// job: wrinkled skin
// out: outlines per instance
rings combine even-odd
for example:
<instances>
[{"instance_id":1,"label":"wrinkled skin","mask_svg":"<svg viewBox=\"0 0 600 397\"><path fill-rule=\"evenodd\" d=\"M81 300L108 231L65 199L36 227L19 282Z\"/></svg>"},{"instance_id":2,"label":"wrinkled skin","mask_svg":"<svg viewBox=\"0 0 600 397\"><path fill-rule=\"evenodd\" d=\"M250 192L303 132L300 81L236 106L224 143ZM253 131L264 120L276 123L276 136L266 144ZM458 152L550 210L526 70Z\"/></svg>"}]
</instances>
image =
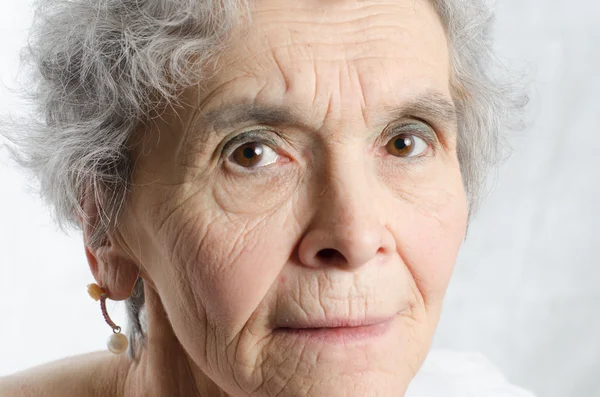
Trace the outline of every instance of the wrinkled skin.
<instances>
[{"instance_id":1,"label":"wrinkled skin","mask_svg":"<svg viewBox=\"0 0 600 397\"><path fill-rule=\"evenodd\" d=\"M126 299L140 267L147 286L148 342L139 365L128 366L121 385L124 395L335 396L402 396L426 356L438 321L443 299L466 228L467 208L456 150L456 121L449 112L431 115L386 113L385 109L400 108L424 95L451 103L448 44L441 24L433 8L425 0L339 1L313 1L258 0L253 13L254 26L232 38L231 45L221 56L216 74L202 86L184 92L185 106L164 115L153 127L136 136L134 184L123 221L104 248L87 250L93 273L114 299ZM384 333L362 339L324 340L282 332L276 328L301 321L365 320L386 318ZM298 121L248 120L234 123L230 112L217 110L233 103L289 107ZM414 137L414 153L406 157L388 149L402 125L402 132ZM254 142L253 150L261 150L260 165L248 167L236 160L244 159L243 144ZM242 143L231 139L251 130L257 133ZM208 114L220 114L221 120L209 122Z\"/></svg>"}]
</instances>

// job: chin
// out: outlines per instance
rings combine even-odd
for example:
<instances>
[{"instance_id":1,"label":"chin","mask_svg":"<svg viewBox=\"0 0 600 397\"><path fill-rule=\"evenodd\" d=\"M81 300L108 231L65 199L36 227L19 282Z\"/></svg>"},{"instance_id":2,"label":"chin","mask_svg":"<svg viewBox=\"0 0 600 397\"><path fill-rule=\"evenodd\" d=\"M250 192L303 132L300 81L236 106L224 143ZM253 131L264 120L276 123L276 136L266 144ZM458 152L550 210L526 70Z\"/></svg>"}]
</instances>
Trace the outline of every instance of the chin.
<instances>
[{"instance_id":1,"label":"chin","mask_svg":"<svg viewBox=\"0 0 600 397\"><path fill-rule=\"evenodd\" d=\"M398 374L365 371L361 373L344 374L340 374L334 377L328 378L325 372L317 379L306 378L296 380L286 384L284 388L272 389L259 395L270 396L277 395L289 397L403 397L411 379L404 379Z\"/></svg>"}]
</instances>

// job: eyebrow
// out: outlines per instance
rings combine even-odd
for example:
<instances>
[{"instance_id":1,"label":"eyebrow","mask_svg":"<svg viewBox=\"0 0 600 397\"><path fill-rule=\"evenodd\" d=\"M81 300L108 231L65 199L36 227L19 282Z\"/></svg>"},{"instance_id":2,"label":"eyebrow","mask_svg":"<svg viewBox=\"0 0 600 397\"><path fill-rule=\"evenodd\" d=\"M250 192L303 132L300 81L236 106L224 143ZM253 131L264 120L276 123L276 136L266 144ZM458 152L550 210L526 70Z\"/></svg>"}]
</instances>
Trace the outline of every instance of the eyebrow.
<instances>
[{"instance_id":1,"label":"eyebrow","mask_svg":"<svg viewBox=\"0 0 600 397\"><path fill-rule=\"evenodd\" d=\"M442 127L448 127L457 123L458 119L458 114L453 100L449 98L445 95L437 92L427 92L408 101L396 107L386 106L383 112L375 112L375 121L383 123L392 116L395 119L406 117L413 117L420 118L431 123L438 124Z\"/></svg>"},{"instance_id":2,"label":"eyebrow","mask_svg":"<svg viewBox=\"0 0 600 397\"><path fill-rule=\"evenodd\" d=\"M248 100L239 100L205 112L200 109L191 126L192 135L206 130L206 126L211 126L219 136L226 129L245 123L261 123L279 125L294 125L312 128L310 120L297 109L278 104L268 105L258 105ZM453 129L457 122L457 110L452 101L445 95L438 92L427 92L395 106L388 105L366 114L368 118L368 123L381 124L388 123L398 119L410 117L423 120L442 130ZM210 137L206 136L200 139L205 140Z\"/></svg>"}]
</instances>

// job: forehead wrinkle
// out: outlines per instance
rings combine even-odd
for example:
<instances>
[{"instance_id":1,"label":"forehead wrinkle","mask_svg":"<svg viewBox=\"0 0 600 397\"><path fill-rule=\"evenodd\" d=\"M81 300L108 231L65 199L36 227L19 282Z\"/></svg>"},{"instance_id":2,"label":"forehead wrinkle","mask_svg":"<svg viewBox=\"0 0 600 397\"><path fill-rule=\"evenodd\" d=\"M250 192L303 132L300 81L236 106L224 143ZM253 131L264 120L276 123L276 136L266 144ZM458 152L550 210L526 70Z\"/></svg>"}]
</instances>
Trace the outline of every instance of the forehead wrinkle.
<instances>
[{"instance_id":1,"label":"forehead wrinkle","mask_svg":"<svg viewBox=\"0 0 600 397\"><path fill-rule=\"evenodd\" d=\"M291 125L314 131L321 130L325 120L320 124L311 117L322 112L327 109L326 119L333 120L330 111L331 101L321 102L321 109L317 108L314 95L318 90L315 86L312 98L295 96L297 84L286 81L286 89L281 99L277 93L273 99L263 94L259 100L258 95L264 91L264 85L260 85L250 90L244 89L242 93L236 94L235 84L244 84L241 80L249 77L254 81L259 76L244 74L219 85L212 93L198 104L190 128L192 134L197 139L200 131L208 131L209 127L219 135L226 133L227 127L237 127L242 124L257 123L276 125ZM410 116L425 119L444 127L451 127L456 121L456 110L452 100L445 92L432 88L423 88L423 92L415 92L411 98L408 93L401 95L394 95L385 103L369 106L362 90L358 92L361 110L360 115L366 125L380 125L395 119ZM358 72L358 86L369 84L368 80L364 80ZM222 89L225 85L230 86L227 90ZM297 101L308 102L304 105ZM215 101L219 105L212 105ZM431 85L425 82L425 86Z\"/></svg>"},{"instance_id":2,"label":"forehead wrinkle","mask_svg":"<svg viewBox=\"0 0 600 397\"><path fill-rule=\"evenodd\" d=\"M283 93L284 97L271 98L267 95L261 95L261 100L246 87L243 94L234 88L228 90L230 97L214 95L221 104L215 106L207 113L202 111L203 106L198 107L198 116L191 125L192 135L208 135L205 139L231 131L230 127L241 123L260 122L272 124L285 124L307 126L309 130L317 130L321 127L315 128L316 120L310 116L317 114L321 115L328 101L321 102L321 109L315 108L298 111L291 111L291 104L296 104L296 110L309 105L308 94L313 97L313 104L318 90L316 77L314 91L309 94L305 79L298 72L300 67L299 63L306 62L313 63L313 69L318 63L330 63L332 59L321 59L316 48L324 37L320 36L315 44L315 36L306 43L301 40L294 40L290 44L289 31L280 27L281 19L270 16L254 27L259 31L238 37L238 49L242 54L235 51L222 58L220 64L226 76L231 72L243 74L235 77L234 80L244 77L262 81L266 77L272 89L278 84L283 84L285 89L279 87L279 93ZM393 98L383 99L380 91L390 87L380 85L377 78L374 82L368 79L366 84L376 91L377 107L367 107L365 96L360 100L363 114L359 114L366 125L382 124L391 117L417 114L427 119L433 119L441 124L448 125L455 119L455 111L451 100L440 92L435 97L421 93L418 98L416 94L411 98L407 95L410 88L402 87L403 95L399 95L398 90L391 94ZM369 60L396 59L400 54L391 55L387 52L371 54L360 51L356 54L339 54L335 62L343 61L362 62ZM417 68L419 76L410 80L415 82L425 77L423 82L415 83L414 88L431 86L430 76L423 76L423 71ZM408 63L408 69L414 68L413 60L419 61L419 57L408 56L398 60ZM278 31L276 35L271 34L274 30L270 28L269 19L276 19ZM410 6L403 2L398 3L404 8L411 8L415 5L410 0ZM402 24L396 27L411 32L411 28ZM358 72L358 85L362 85L362 74ZM277 14L275 10L261 10L268 14ZM282 60L275 59L281 52L286 55ZM304 49L290 53L290 47ZM287 95L298 94L295 101ZM274 82L274 77L280 80L279 74L283 75L281 81ZM337 43L336 47L345 48L343 43ZM271 54L266 57L258 56L266 52ZM441 34L444 39L440 45L445 46L445 35ZM199 132L211 130L209 134L200 134ZM361 47L364 43L360 42L353 45ZM271 72L266 76L261 75L267 70ZM300 14L295 12L293 18L298 18ZM239 67L230 67L242 61ZM332 53L329 48L327 52L331 58ZM334 107L339 107L340 103L334 103ZM404 33L397 37L404 38ZM287 107L281 104L290 103ZM273 71L277 69L277 77ZM237 100L234 96L241 96ZM287 76L290 72L294 75ZM322 21L316 25L322 25ZM259 105L253 105L256 101Z\"/></svg>"}]
</instances>

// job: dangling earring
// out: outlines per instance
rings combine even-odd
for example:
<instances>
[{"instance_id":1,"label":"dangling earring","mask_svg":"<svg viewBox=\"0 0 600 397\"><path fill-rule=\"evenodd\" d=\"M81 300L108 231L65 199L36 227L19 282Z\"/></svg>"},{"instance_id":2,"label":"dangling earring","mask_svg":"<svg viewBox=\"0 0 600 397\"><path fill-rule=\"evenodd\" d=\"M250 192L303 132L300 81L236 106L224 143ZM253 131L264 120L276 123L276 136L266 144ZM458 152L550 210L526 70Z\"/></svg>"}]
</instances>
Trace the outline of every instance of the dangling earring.
<instances>
[{"instance_id":1,"label":"dangling earring","mask_svg":"<svg viewBox=\"0 0 600 397\"><path fill-rule=\"evenodd\" d=\"M106 304L107 294L96 284L88 284L88 294L96 301L100 300L102 313L104 318L107 323L113 330L113 335L108 339L107 344L109 350L115 354L119 354L125 351L128 346L128 340L126 336L121 333L121 327L117 326L110 318L106 309Z\"/></svg>"}]
</instances>

